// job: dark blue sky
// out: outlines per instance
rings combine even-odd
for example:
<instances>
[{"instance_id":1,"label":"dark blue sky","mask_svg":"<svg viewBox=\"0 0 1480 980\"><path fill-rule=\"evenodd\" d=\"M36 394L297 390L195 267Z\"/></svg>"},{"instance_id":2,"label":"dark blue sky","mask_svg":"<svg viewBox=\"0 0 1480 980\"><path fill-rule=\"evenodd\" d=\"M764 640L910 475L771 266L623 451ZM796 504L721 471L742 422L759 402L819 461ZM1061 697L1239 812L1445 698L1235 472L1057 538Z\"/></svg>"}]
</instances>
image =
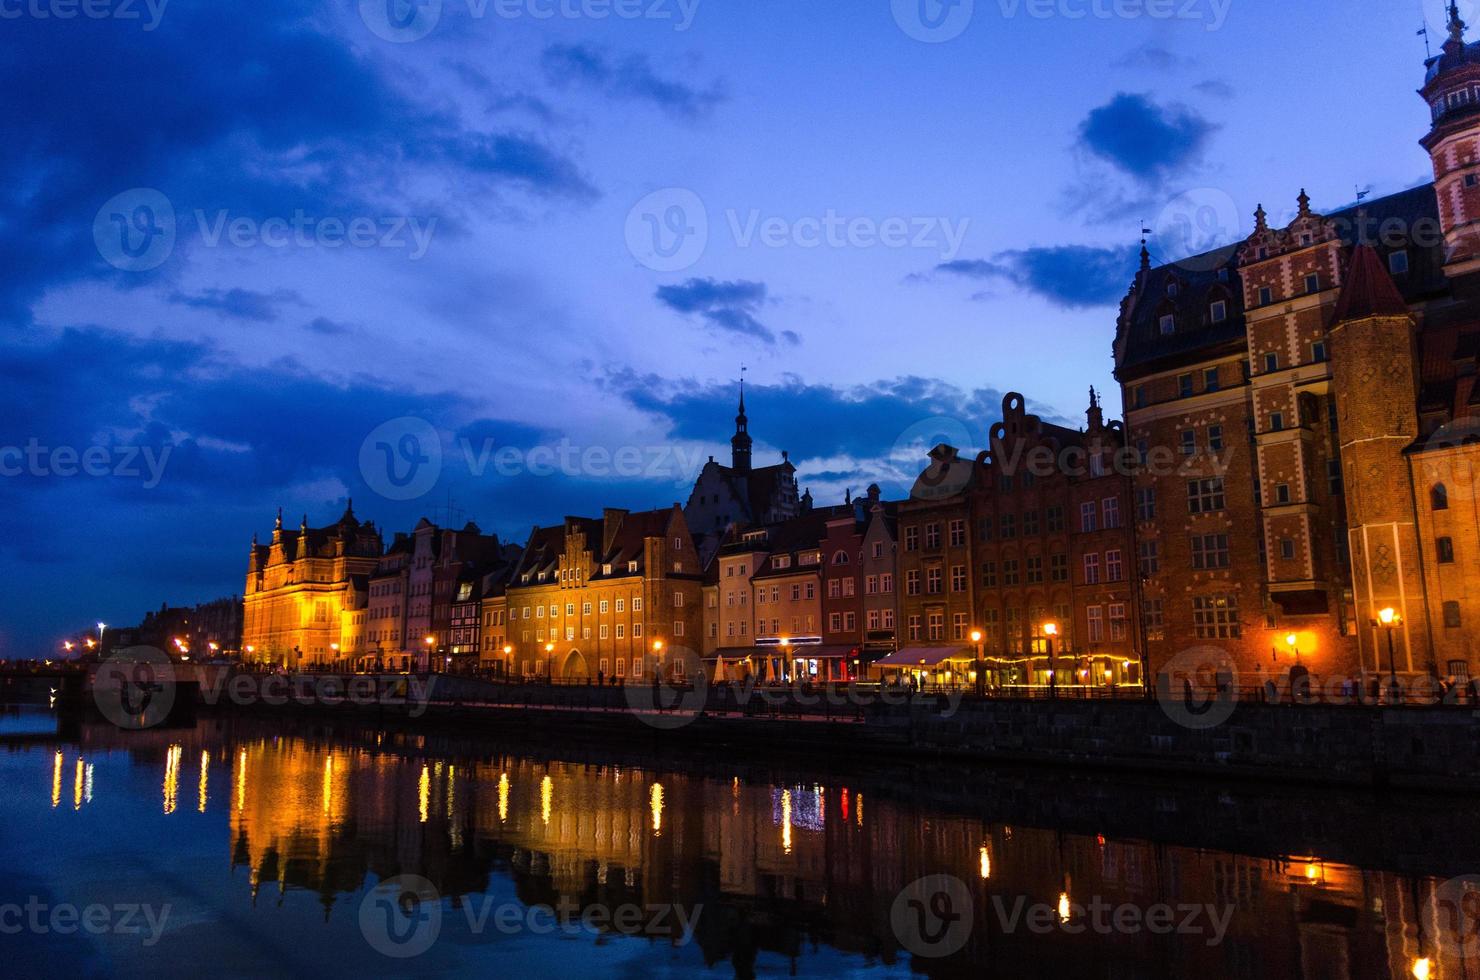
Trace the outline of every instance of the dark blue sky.
<instances>
[{"instance_id":1,"label":"dark blue sky","mask_svg":"<svg viewBox=\"0 0 1480 980\"><path fill-rule=\"evenodd\" d=\"M1007 390L1020 390L1044 414L1080 420L1089 384L1111 389L1109 343L1144 221L1159 259L1247 234L1256 203L1283 218L1302 186L1327 211L1351 201L1358 184L1383 194L1424 181L1421 17L1413 4L1355 0L1335 6L1256 0L977 0L944 8L932 0L840 4L745 0L379 0L127 3L63 20L53 0L29 0L0 16L0 340L4 371L0 655L34 655L74 624L136 621L146 607L240 592L251 533L268 533L275 508L327 524L353 494L357 511L391 532L455 498L467 517L520 541L535 520L684 500L696 464L727 449L739 365L745 362L759 461L786 449L822 502L876 480L901 491L922 446L939 437L978 447Z\"/></svg>"}]
</instances>

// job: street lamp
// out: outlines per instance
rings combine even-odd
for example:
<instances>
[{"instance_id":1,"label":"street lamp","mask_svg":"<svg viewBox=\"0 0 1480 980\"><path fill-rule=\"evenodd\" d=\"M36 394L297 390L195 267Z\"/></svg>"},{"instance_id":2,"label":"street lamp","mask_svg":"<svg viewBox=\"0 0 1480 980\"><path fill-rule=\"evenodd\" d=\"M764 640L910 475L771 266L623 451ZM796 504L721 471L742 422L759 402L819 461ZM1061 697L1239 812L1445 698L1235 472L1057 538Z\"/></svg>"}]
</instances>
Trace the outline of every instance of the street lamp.
<instances>
[{"instance_id":1,"label":"street lamp","mask_svg":"<svg viewBox=\"0 0 1480 980\"><path fill-rule=\"evenodd\" d=\"M980 629L970 632L970 638L975 647L976 656L974 681L977 696L982 698L985 694L985 668L982 648L983 634Z\"/></svg>"},{"instance_id":2,"label":"street lamp","mask_svg":"<svg viewBox=\"0 0 1480 980\"><path fill-rule=\"evenodd\" d=\"M546 666L546 675L547 683L553 683L552 670L553 653L555 649L554 642L547 642L544 649L547 655Z\"/></svg>"},{"instance_id":3,"label":"street lamp","mask_svg":"<svg viewBox=\"0 0 1480 980\"><path fill-rule=\"evenodd\" d=\"M97 622L98 636L98 647L100 651L103 649L103 636L106 628L106 624L102 622Z\"/></svg>"},{"instance_id":4,"label":"street lamp","mask_svg":"<svg viewBox=\"0 0 1480 980\"><path fill-rule=\"evenodd\" d=\"M1043 624L1042 629L1045 639L1048 668L1050 695L1051 699L1056 697L1056 676L1053 646L1054 637L1058 635L1058 625L1051 621Z\"/></svg>"},{"instance_id":5,"label":"street lamp","mask_svg":"<svg viewBox=\"0 0 1480 980\"><path fill-rule=\"evenodd\" d=\"M653 678L655 685L659 680L661 669L662 652L664 648L664 641L660 639L655 639L652 644L652 649L654 653Z\"/></svg>"},{"instance_id":6,"label":"street lamp","mask_svg":"<svg viewBox=\"0 0 1480 980\"><path fill-rule=\"evenodd\" d=\"M1386 607L1378 612L1378 623L1386 630L1390 672L1390 702L1396 702L1399 689L1395 664L1394 632L1403 622L1401 614L1391 607Z\"/></svg>"},{"instance_id":7,"label":"street lamp","mask_svg":"<svg viewBox=\"0 0 1480 980\"><path fill-rule=\"evenodd\" d=\"M1295 658L1296 665L1300 667L1300 653L1298 645L1299 641L1298 635L1292 632L1286 635L1285 640L1286 645L1291 649Z\"/></svg>"}]
</instances>

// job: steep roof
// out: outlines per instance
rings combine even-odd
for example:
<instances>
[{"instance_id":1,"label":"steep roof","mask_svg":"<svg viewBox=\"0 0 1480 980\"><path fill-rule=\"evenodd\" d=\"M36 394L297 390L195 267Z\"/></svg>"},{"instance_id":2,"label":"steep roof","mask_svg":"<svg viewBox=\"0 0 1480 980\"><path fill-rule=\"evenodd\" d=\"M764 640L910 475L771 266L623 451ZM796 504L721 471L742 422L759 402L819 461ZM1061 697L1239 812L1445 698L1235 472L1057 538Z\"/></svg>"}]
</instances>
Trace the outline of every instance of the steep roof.
<instances>
[{"instance_id":1,"label":"steep roof","mask_svg":"<svg viewBox=\"0 0 1480 980\"><path fill-rule=\"evenodd\" d=\"M1409 315L1409 308L1381 259L1370 245L1359 243L1353 249L1344 283L1333 314L1332 323L1371 317L1401 317Z\"/></svg>"}]
</instances>

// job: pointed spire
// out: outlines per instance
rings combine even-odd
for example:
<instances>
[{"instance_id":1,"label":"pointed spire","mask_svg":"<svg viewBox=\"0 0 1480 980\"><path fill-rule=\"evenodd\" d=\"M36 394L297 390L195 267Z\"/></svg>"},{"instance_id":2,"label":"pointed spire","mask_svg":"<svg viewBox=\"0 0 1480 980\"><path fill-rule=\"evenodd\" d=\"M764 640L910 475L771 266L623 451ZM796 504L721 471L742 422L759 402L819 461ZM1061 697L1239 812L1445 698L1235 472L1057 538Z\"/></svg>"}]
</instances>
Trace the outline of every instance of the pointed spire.
<instances>
[{"instance_id":1,"label":"pointed spire","mask_svg":"<svg viewBox=\"0 0 1480 980\"><path fill-rule=\"evenodd\" d=\"M1297 199L1300 217L1307 217L1311 215L1310 206L1310 198L1303 187Z\"/></svg>"},{"instance_id":2,"label":"pointed spire","mask_svg":"<svg viewBox=\"0 0 1480 980\"><path fill-rule=\"evenodd\" d=\"M1358 244L1352 251L1346 279L1336 304L1331 323L1337 323L1374 317L1405 317L1410 315L1409 307L1377 252L1370 245Z\"/></svg>"},{"instance_id":3,"label":"pointed spire","mask_svg":"<svg viewBox=\"0 0 1480 980\"><path fill-rule=\"evenodd\" d=\"M275 530L281 530L283 526L283 513L282 508L280 505L277 510L275 525Z\"/></svg>"},{"instance_id":4,"label":"pointed spire","mask_svg":"<svg viewBox=\"0 0 1480 980\"><path fill-rule=\"evenodd\" d=\"M1451 45L1456 45L1462 48L1464 43L1463 38L1467 28L1466 24L1460 16L1457 0L1451 0L1449 7L1449 19L1448 24L1449 38L1445 46L1447 51Z\"/></svg>"},{"instance_id":5,"label":"pointed spire","mask_svg":"<svg viewBox=\"0 0 1480 980\"><path fill-rule=\"evenodd\" d=\"M1151 258L1145 238L1142 241L1139 255L1140 259L1140 264L1139 268L1142 273L1149 272L1151 268Z\"/></svg>"},{"instance_id":6,"label":"pointed spire","mask_svg":"<svg viewBox=\"0 0 1480 980\"><path fill-rule=\"evenodd\" d=\"M1267 214L1261 203L1258 206L1255 213L1255 234L1268 232Z\"/></svg>"},{"instance_id":7,"label":"pointed spire","mask_svg":"<svg viewBox=\"0 0 1480 980\"><path fill-rule=\"evenodd\" d=\"M341 518L341 523L357 523L353 510L352 497L347 497L347 504L346 509Z\"/></svg>"}]
</instances>

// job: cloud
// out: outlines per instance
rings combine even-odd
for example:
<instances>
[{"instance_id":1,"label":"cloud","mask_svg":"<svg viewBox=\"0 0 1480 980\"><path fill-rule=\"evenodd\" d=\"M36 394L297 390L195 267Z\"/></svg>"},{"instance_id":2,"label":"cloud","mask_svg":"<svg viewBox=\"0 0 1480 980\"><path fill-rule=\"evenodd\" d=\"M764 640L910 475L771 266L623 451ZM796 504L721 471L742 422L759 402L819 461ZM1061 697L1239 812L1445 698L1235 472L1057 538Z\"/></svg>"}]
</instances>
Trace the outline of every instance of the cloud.
<instances>
[{"instance_id":1,"label":"cloud","mask_svg":"<svg viewBox=\"0 0 1480 980\"><path fill-rule=\"evenodd\" d=\"M553 83L560 85L581 85L612 97L649 102L671 115L688 121L708 116L726 97L719 84L711 84L707 89L699 89L683 82L658 76L645 56L636 54L615 61L600 49L587 45L570 45L556 44L545 48L541 60L546 77Z\"/></svg>"},{"instance_id":2,"label":"cloud","mask_svg":"<svg viewBox=\"0 0 1480 980\"><path fill-rule=\"evenodd\" d=\"M278 320L278 306L288 303L302 304L302 298L295 290L281 289L268 293L240 288L222 290L218 288L208 288L192 296L176 290L169 297L170 302L197 309L213 310L232 318L268 322Z\"/></svg>"},{"instance_id":3,"label":"cloud","mask_svg":"<svg viewBox=\"0 0 1480 980\"><path fill-rule=\"evenodd\" d=\"M1113 305L1123 296L1134 274L1136 259L1134 250L1074 245L1003 251L989 260L977 259L956 260L937 265L933 271L978 280L1003 280L1046 299L1058 306L1073 309Z\"/></svg>"},{"instance_id":4,"label":"cloud","mask_svg":"<svg viewBox=\"0 0 1480 980\"><path fill-rule=\"evenodd\" d=\"M321 316L315 318L306 325L308 330L326 336L343 336L354 332L358 329L354 325L333 320Z\"/></svg>"},{"instance_id":5,"label":"cloud","mask_svg":"<svg viewBox=\"0 0 1480 980\"><path fill-rule=\"evenodd\" d=\"M1216 79L1208 79L1194 85L1194 90L1211 97L1222 99L1233 99L1235 91L1232 85L1225 81Z\"/></svg>"},{"instance_id":6,"label":"cloud","mask_svg":"<svg viewBox=\"0 0 1480 980\"><path fill-rule=\"evenodd\" d=\"M1149 42L1131 50L1113 63L1115 67L1138 70L1151 70L1165 72L1172 72L1197 64L1194 60L1177 54L1164 47L1153 42Z\"/></svg>"},{"instance_id":7,"label":"cloud","mask_svg":"<svg viewBox=\"0 0 1480 980\"><path fill-rule=\"evenodd\" d=\"M771 346L779 342L777 333L760 322L753 312L767 301L767 286L763 283L742 280L720 281L710 278L692 278L679 285L660 286L655 294L659 302L678 313L699 316L711 326L725 332L756 338ZM800 338L794 331L784 330L778 336L783 343L800 344Z\"/></svg>"},{"instance_id":8,"label":"cloud","mask_svg":"<svg viewBox=\"0 0 1480 980\"><path fill-rule=\"evenodd\" d=\"M1216 127L1191 108L1176 105L1158 106L1147 95L1118 93L1108 103L1091 111L1079 127L1079 144L1092 154L1142 182L1152 184L1191 167L1199 162Z\"/></svg>"},{"instance_id":9,"label":"cloud","mask_svg":"<svg viewBox=\"0 0 1480 980\"><path fill-rule=\"evenodd\" d=\"M178 275L179 254L189 252L192 209L229 209L234 217L292 216L298 209L321 215L396 214L425 198L428 187L455 186L463 198L527 194L546 200L589 201L598 193L574 160L539 136L518 130L469 126L454 108L413 87L334 31L323 11L299 0L261 0L248 15L220 4L173 5L154 31L129 33L125 58L116 20L77 18L61 30L50 20L28 17L6 21L6 57L0 61L0 132L0 211L7 227L0 239L0 320L29 323L29 304L51 286L100 277L129 288ZM181 240L175 257L156 273L121 275L103 262L93 244L93 221L100 207L117 193L142 186L164 192L180 215Z\"/></svg>"}]
</instances>

